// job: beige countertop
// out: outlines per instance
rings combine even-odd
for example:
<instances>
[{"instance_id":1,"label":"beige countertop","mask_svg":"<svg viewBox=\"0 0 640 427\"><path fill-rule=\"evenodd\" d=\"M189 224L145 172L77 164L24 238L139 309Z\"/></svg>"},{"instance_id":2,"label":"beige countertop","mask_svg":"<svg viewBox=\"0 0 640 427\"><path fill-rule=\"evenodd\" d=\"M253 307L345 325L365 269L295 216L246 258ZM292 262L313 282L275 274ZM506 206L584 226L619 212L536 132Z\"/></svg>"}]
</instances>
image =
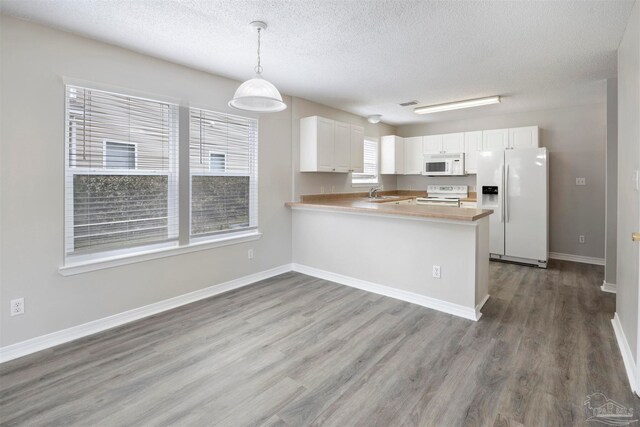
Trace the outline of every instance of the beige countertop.
<instances>
[{"instance_id":1,"label":"beige countertop","mask_svg":"<svg viewBox=\"0 0 640 427\"><path fill-rule=\"evenodd\" d=\"M475 221L492 214L494 210L462 208L443 206L433 206L410 204L397 204L393 202L417 197L413 195L388 195L389 199L377 200L370 200L368 197L353 193L340 195L322 195L302 196L302 202L288 202L284 204L291 208L313 208L349 212L362 212L386 215L394 215L464 221Z\"/></svg>"}]
</instances>

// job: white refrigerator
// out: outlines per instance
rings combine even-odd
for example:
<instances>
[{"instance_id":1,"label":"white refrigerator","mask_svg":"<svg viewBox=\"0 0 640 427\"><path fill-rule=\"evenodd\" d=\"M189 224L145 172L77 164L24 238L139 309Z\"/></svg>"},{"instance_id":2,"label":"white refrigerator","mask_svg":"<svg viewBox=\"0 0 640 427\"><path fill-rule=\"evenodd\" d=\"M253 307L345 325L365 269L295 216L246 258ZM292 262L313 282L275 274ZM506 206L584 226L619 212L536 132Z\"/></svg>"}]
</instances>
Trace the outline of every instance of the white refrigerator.
<instances>
[{"instance_id":1,"label":"white refrigerator","mask_svg":"<svg viewBox=\"0 0 640 427\"><path fill-rule=\"evenodd\" d=\"M490 250L491 258L496 259L531 264L546 268L548 257L548 154L547 148L531 148L500 151L486 151L478 154L477 182L478 204L481 209L494 209L494 214L490 216Z\"/></svg>"}]
</instances>

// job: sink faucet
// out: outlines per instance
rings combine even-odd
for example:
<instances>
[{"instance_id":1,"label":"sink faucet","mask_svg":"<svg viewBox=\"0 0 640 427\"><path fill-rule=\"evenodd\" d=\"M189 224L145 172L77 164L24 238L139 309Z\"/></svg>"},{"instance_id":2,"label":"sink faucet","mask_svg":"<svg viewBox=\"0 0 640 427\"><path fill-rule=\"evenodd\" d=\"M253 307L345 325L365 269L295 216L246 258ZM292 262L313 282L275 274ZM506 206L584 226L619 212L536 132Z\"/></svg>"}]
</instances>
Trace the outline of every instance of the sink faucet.
<instances>
[{"instance_id":1,"label":"sink faucet","mask_svg":"<svg viewBox=\"0 0 640 427\"><path fill-rule=\"evenodd\" d=\"M369 194L369 198L373 198L377 197L377 193L379 190L379 188L378 187L374 187L370 189Z\"/></svg>"}]
</instances>

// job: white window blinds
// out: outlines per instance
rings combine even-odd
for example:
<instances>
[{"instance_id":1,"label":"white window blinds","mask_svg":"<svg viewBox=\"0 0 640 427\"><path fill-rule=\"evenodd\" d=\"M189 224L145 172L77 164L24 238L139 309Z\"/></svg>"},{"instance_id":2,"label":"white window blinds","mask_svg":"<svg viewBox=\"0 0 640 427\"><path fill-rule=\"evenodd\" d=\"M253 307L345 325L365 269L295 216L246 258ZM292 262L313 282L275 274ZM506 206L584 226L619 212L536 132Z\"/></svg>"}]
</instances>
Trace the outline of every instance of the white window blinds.
<instances>
[{"instance_id":1,"label":"white window blinds","mask_svg":"<svg viewBox=\"0 0 640 427\"><path fill-rule=\"evenodd\" d=\"M378 145L377 141L369 140L365 139L364 146L364 166L363 173L356 173L352 174L352 179L353 183L378 183Z\"/></svg>"},{"instance_id":2,"label":"white window blinds","mask_svg":"<svg viewBox=\"0 0 640 427\"><path fill-rule=\"evenodd\" d=\"M258 121L253 119L198 109L190 109L190 164L191 186L191 223L190 228L192 236L203 236L257 227L257 161Z\"/></svg>"},{"instance_id":3,"label":"white window blinds","mask_svg":"<svg viewBox=\"0 0 640 427\"><path fill-rule=\"evenodd\" d=\"M176 240L178 232L177 191L177 105L69 85L66 89L65 251L68 256L107 251Z\"/></svg>"}]
</instances>

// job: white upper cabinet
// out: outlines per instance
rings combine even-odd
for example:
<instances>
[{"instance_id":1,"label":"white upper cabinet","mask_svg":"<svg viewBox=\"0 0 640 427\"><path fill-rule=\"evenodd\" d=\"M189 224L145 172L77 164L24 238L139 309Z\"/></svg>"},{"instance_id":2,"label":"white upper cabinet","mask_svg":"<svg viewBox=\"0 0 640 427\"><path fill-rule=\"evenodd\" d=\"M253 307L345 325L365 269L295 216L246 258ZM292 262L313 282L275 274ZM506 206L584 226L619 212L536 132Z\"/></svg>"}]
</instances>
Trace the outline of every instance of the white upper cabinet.
<instances>
[{"instance_id":1,"label":"white upper cabinet","mask_svg":"<svg viewBox=\"0 0 640 427\"><path fill-rule=\"evenodd\" d=\"M537 126L524 127L505 129L499 129L483 131L483 151L488 151L512 149L534 148L539 147L539 131Z\"/></svg>"},{"instance_id":2,"label":"white upper cabinet","mask_svg":"<svg viewBox=\"0 0 640 427\"><path fill-rule=\"evenodd\" d=\"M495 129L493 130L487 130L483 131L483 136L482 151L495 151L504 150L508 148L509 144L509 129Z\"/></svg>"},{"instance_id":3,"label":"white upper cabinet","mask_svg":"<svg viewBox=\"0 0 640 427\"><path fill-rule=\"evenodd\" d=\"M403 138L393 135L390 135L381 137L381 161L380 174L404 174L404 143Z\"/></svg>"},{"instance_id":4,"label":"white upper cabinet","mask_svg":"<svg viewBox=\"0 0 640 427\"><path fill-rule=\"evenodd\" d=\"M334 124L334 131L335 135L334 144L334 164L335 172L340 172L344 173L349 172L350 166L350 160L351 144L350 139L351 137L349 124L335 121Z\"/></svg>"},{"instance_id":5,"label":"white upper cabinet","mask_svg":"<svg viewBox=\"0 0 640 427\"><path fill-rule=\"evenodd\" d=\"M531 148L535 148L539 147L539 131L537 126L527 126L529 127L509 128L509 148L514 149Z\"/></svg>"},{"instance_id":6,"label":"white upper cabinet","mask_svg":"<svg viewBox=\"0 0 640 427\"><path fill-rule=\"evenodd\" d=\"M482 139L483 131L474 131L472 132L464 132L464 142L465 164L465 173L470 174L477 174L477 166L478 154L482 149Z\"/></svg>"},{"instance_id":7,"label":"white upper cabinet","mask_svg":"<svg viewBox=\"0 0 640 427\"><path fill-rule=\"evenodd\" d=\"M453 133L449 134L435 135L423 136L423 154L444 153L459 153L464 152L464 133Z\"/></svg>"},{"instance_id":8,"label":"white upper cabinet","mask_svg":"<svg viewBox=\"0 0 640 427\"><path fill-rule=\"evenodd\" d=\"M347 173L351 171L363 172L363 163L364 131L362 127L336 121L317 116L313 116L300 119L300 172L326 172Z\"/></svg>"},{"instance_id":9,"label":"white upper cabinet","mask_svg":"<svg viewBox=\"0 0 640 427\"><path fill-rule=\"evenodd\" d=\"M364 173L364 128L360 126L351 125L350 129L351 133L350 143L351 147L350 154L350 172L360 173Z\"/></svg>"},{"instance_id":10,"label":"white upper cabinet","mask_svg":"<svg viewBox=\"0 0 640 427\"><path fill-rule=\"evenodd\" d=\"M441 135L443 136L442 144L442 153L460 153L464 152L464 133L453 133Z\"/></svg>"},{"instance_id":11,"label":"white upper cabinet","mask_svg":"<svg viewBox=\"0 0 640 427\"><path fill-rule=\"evenodd\" d=\"M443 135L431 135L423 137L423 154L427 154L440 153L443 151Z\"/></svg>"},{"instance_id":12,"label":"white upper cabinet","mask_svg":"<svg viewBox=\"0 0 640 427\"><path fill-rule=\"evenodd\" d=\"M408 137L404 139L404 175L420 175L422 170L423 150L423 137Z\"/></svg>"},{"instance_id":13,"label":"white upper cabinet","mask_svg":"<svg viewBox=\"0 0 640 427\"><path fill-rule=\"evenodd\" d=\"M333 172L335 168L334 165L334 121L316 116L304 118L300 120L300 170L303 172Z\"/></svg>"}]
</instances>

